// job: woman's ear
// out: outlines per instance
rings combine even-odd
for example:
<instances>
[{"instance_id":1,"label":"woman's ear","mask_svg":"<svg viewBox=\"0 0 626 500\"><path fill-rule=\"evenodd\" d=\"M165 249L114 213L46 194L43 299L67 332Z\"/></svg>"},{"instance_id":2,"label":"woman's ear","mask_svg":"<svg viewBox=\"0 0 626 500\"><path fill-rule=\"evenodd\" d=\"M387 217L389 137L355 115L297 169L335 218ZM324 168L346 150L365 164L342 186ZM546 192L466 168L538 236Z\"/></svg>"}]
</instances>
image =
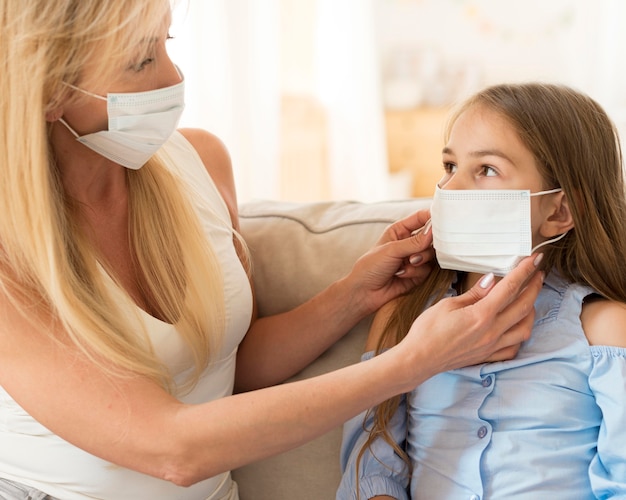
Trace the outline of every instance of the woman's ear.
<instances>
[{"instance_id":1,"label":"woman's ear","mask_svg":"<svg viewBox=\"0 0 626 500\"><path fill-rule=\"evenodd\" d=\"M67 90L64 86L58 94L53 95L51 99L47 104L46 108L45 117L46 121L51 122L59 121L58 120L63 117L65 111L64 108L66 102L69 95Z\"/></svg>"},{"instance_id":2,"label":"woman's ear","mask_svg":"<svg viewBox=\"0 0 626 500\"><path fill-rule=\"evenodd\" d=\"M545 199L544 209L547 216L540 227L540 235L547 238L551 238L565 233L574 227L574 221L571 212L566 194L562 191L557 193L552 194L550 199Z\"/></svg>"},{"instance_id":3,"label":"woman's ear","mask_svg":"<svg viewBox=\"0 0 626 500\"><path fill-rule=\"evenodd\" d=\"M54 122L58 120L63 116L63 108L59 106L59 107L56 108L45 113L45 117L46 121L50 122Z\"/></svg>"}]
</instances>

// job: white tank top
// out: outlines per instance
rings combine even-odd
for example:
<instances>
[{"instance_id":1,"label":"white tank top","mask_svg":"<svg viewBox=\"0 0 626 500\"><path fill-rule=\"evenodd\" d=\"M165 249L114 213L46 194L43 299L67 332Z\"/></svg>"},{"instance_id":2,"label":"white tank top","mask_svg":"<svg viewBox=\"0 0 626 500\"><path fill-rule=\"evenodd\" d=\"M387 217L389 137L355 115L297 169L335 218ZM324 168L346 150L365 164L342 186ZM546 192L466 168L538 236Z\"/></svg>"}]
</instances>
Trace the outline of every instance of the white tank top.
<instances>
[{"instance_id":1,"label":"white tank top","mask_svg":"<svg viewBox=\"0 0 626 500\"><path fill-rule=\"evenodd\" d=\"M52 433L29 415L0 386L0 477L31 486L63 500L84 499L139 500L180 500L219 499L230 486L230 474L226 473L185 488L178 487L169 482L111 464L79 449ZM197 212L204 230L213 247L222 266L225 293L226 331L220 353L205 371L196 386L188 393L179 397L181 401L193 404L210 401L232 394L237 347L249 327L252 310L252 299L249 281L232 244L232 225L227 207L196 151L180 133L176 132L161 151L165 164L182 179ZM141 311L140 315L150 336L156 351L173 372L177 382L184 380L192 364L185 351L184 345L175 328Z\"/></svg>"}]
</instances>

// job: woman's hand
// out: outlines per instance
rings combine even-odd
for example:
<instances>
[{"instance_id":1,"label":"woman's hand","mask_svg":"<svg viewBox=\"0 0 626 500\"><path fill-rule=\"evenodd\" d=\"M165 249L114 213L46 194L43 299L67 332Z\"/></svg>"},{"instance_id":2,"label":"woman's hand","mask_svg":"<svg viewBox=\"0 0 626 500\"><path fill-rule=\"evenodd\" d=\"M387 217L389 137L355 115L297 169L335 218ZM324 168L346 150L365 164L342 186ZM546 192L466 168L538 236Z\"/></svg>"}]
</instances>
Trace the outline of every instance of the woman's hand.
<instances>
[{"instance_id":1,"label":"woman's hand","mask_svg":"<svg viewBox=\"0 0 626 500\"><path fill-rule=\"evenodd\" d=\"M350 281L354 291L353 295L366 309L366 313L375 311L390 300L422 283L431 271L430 261L434 258L434 251L432 247L432 235L430 231L430 214L428 210L421 210L387 227L374 247L356 261L351 272L345 279Z\"/></svg>"},{"instance_id":2,"label":"woman's hand","mask_svg":"<svg viewBox=\"0 0 626 500\"><path fill-rule=\"evenodd\" d=\"M529 339L534 321L534 303L543 283L543 273L536 271L541 258L541 254L526 258L512 271L494 286L493 275L486 275L473 287L463 295L444 299L428 309L417 318L404 340L393 349L403 351L400 356L408 371L423 377L425 369L433 375L442 372L487 361L509 359L516 354L521 343ZM425 378L419 378L408 383L407 390L411 390ZM413 359L419 360L420 367L413 366ZM425 358L429 366L423 367Z\"/></svg>"},{"instance_id":3,"label":"woman's hand","mask_svg":"<svg viewBox=\"0 0 626 500\"><path fill-rule=\"evenodd\" d=\"M334 283L312 298L291 311L258 319L252 325L238 351L237 374L236 386L238 391L245 391L278 383L298 372L343 336L361 319L380 308L385 303L423 281L430 271L430 266L426 263L433 258L432 236L422 228L429 219L429 211L422 210L389 226L374 247L357 261L348 275ZM414 266L409 262L412 256L419 256L420 264ZM397 276L399 269L405 272Z\"/></svg>"}]
</instances>

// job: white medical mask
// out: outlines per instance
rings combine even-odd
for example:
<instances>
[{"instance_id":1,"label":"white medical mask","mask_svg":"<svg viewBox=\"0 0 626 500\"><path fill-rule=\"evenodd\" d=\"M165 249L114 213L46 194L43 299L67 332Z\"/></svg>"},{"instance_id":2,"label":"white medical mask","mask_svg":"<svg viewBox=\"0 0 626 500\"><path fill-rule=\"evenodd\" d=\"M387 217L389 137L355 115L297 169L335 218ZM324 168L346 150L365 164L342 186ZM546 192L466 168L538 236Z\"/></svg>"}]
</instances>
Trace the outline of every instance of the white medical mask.
<instances>
[{"instance_id":1,"label":"white medical mask","mask_svg":"<svg viewBox=\"0 0 626 500\"><path fill-rule=\"evenodd\" d=\"M59 119L81 143L103 156L125 167L135 170L141 168L168 139L176 129L184 107L184 78L180 83L167 87L149 91L129 93L109 93L104 97L68 84L69 87L96 98L107 101L108 129L80 136L62 119Z\"/></svg>"},{"instance_id":2,"label":"white medical mask","mask_svg":"<svg viewBox=\"0 0 626 500\"><path fill-rule=\"evenodd\" d=\"M560 192L560 188L531 194L529 190L452 190L440 189L437 185L431 208L433 243L440 268L481 273L492 272L496 275L503 276L513 269L523 257L531 255L537 248L556 241L564 237L565 233L532 248L531 208L530 203L531 197Z\"/></svg>"}]
</instances>

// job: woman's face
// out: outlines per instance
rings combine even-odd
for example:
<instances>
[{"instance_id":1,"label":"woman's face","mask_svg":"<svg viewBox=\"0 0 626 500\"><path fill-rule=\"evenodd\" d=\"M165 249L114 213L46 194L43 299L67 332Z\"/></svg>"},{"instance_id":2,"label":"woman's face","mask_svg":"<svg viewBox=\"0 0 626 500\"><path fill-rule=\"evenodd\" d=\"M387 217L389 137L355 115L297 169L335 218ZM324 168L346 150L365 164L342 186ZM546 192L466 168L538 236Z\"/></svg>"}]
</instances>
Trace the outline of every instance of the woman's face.
<instances>
[{"instance_id":1,"label":"woman's face","mask_svg":"<svg viewBox=\"0 0 626 500\"><path fill-rule=\"evenodd\" d=\"M90 93L105 97L109 93L120 93L149 91L174 85L180 82L182 77L168 55L166 48L166 42L168 38L169 19L166 20L157 36L145 39L140 46L128 51L129 55L128 62L112 72L112 77L105 81L94 82L90 77L92 69L85 67L83 76L76 86ZM77 91L72 91L80 94L77 100L73 100L64 107L63 117L79 135L82 135L108 129L107 102ZM102 64L102 61L97 61L93 64Z\"/></svg>"},{"instance_id":2,"label":"woman's face","mask_svg":"<svg viewBox=\"0 0 626 500\"><path fill-rule=\"evenodd\" d=\"M532 193L546 189L538 170L534 156L521 140L512 125L500 114L484 106L474 105L463 112L453 125L448 142L443 149L442 155L444 174L439 183L439 188L452 190L503 189L521 189L528 190ZM531 214L534 243L543 240L538 233L541 224L548 215L542 210L544 199L551 195L531 198Z\"/></svg>"}]
</instances>

